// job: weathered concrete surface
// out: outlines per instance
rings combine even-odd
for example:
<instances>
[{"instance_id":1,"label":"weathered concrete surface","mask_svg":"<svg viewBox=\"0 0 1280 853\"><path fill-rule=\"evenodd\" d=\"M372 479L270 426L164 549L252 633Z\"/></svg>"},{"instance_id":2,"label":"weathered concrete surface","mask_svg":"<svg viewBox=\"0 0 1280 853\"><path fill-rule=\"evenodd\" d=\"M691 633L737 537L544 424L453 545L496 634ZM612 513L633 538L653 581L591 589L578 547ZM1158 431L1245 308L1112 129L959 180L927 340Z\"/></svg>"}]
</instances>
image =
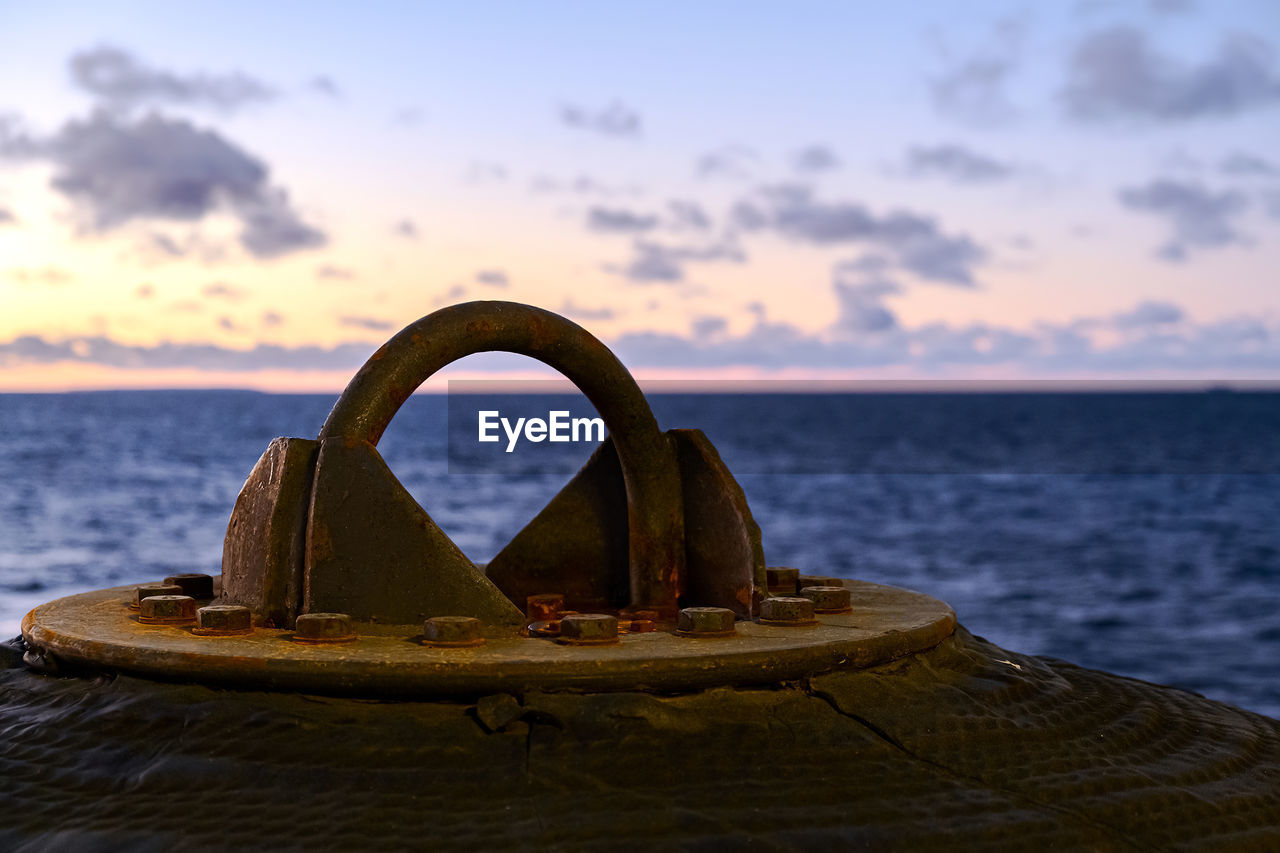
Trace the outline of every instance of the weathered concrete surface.
<instances>
[{"instance_id":1,"label":"weathered concrete surface","mask_svg":"<svg viewBox=\"0 0 1280 853\"><path fill-rule=\"evenodd\" d=\"M835 673L774 688L723 688L677 695L540 693L431 702L373 701L163 685L134 679L56 679L16 668L0 673L0 846L6 849L311 849L591 849L1276 850L1280 845L1280 722L1182 692L1005 651L960 632L935 650L868 671Z\"/></svg>"}]
</instances>

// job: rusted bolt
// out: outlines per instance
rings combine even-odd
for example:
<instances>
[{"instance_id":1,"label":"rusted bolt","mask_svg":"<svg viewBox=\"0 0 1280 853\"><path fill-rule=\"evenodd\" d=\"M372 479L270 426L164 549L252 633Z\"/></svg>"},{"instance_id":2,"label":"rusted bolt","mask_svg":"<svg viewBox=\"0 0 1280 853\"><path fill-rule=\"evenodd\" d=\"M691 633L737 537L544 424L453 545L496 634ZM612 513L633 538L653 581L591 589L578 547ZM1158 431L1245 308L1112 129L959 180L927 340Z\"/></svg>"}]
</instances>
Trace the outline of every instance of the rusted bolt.
<instances>
[{"instance_id":1,"label":"rusted bolt","mask_svg":"<svg viewBox=\"0 0 1280 853\"><path fill-rule=\"evenodd\" d=\"M805 575L799 575L798 589L802 589L813 586L843 586L842 582L839 578Z\"/></svg>"},{"instance_id":2,"label":"rusted bolt","mask_svg":"<svg viewBox=\"0 0 1280 853\"><path fill-rule=\"evenodd\" d=\"M548 593L528 596L526 600L526 616L530 622L543 621L553 621L558 619L564 608L564 596L557 593Z\"/></svg>"},{"instance_id":3,"label":"rusted bolt","mask_svg":"<svg viewBox=\"0 0 1280 853\"><path fill-rule=\"evenodd\" d=\"M560 621L560 635L557 642L572 645L598 645L616 643L618 639L618 619L611 615L578 613L563 616Z\"/></svg>"},{"instance_id":4,"label":"rusted bolt","mask_svg":"<svg viewBox=\"0 0 1280 853\"><path fill-rule=\"evenodd\" d=\"M293 640L304 643L334 643L347 642L355 639L355 634L349 614L320 612L304 614L297 617Z\"/></svg>"},{"instance_id":5,"label":"rusted bolt","mask_svg":"<svg viewBox=\"0 0 1280 853\"><path fill-rule=\"evenodd\" d=\"M248 634L252 632L252 618L250 608L239 605L208 605L197 610L198 626L192 632L202 636L230 636Z\"/></svg>"},{"instance_id":6,"label":"rusted bolt","mask_svg":"<svg viewBox=\"0 0 1280 853\"><path fill-rule=\"evenodd\" d=\"M201 573L186 573L168 576L164 580L164 584L175 584L182 588L182 594L197 599L210 599L214 598L213 585L213 579L210 575Z\"/></svg>"},{"instance_id":7,"label":"rusted bolt","mask_svg":"<svg viewBox=\"0 0 1280 853\"><path fill-rule=\"evenodd\" d=\"M842 586L816 585L800 589L800 596L812 600L815 613L828 614L845 613L851 611L851 591Z\"/></svg>"},{"instance_id":8,"label":"rusted bolt","mask_svg":"<svg viewBox=\"0 0 1280 853\"><path fill-rule=\"evenodd\" d=\"M161 583L140 585L136 590L135 599L130 605L131 609L138 610L142 600L147 597L159 595L183 595L181 587L175 584Z\"/></svg>"},{"instance_id":9,"label":"rusted bolt","mask_svg":"<svg viewBox=\"0 0 1280 853\"><path fill-rule=\"evenodd\" d=\"M485 643L482 635L483 623L475 617L454 616L440 616L427 619L424 624L423 641L424 645L439 647L464 647L477 646Z\"/></svg>"},{"instance_id":10,"label":"rusted bolt","mask_svg":"<svg viewBox=\"0 0 1280 853\"><path fill-rule=\"evenodd\" d=\"M677 622L677 634L682 636L702 638L727 637L735 634L735 613L728 608L700 606L683 608L679 612Z\"/></svg>"},{"instance_id":11,"label":"rusted bolt","mask_svg":"<svg viewBox=\"0 0 1280 853\"><path fill-rule=\"evenodd\" d=\"M794 596L768 598L761 602L761 623L766 624L786 626L801 626L815 624L814 613L814 602L809 598Z\"/></svg>"},{"instance_id":12,"label":"rusted bolt","mask_svg":"<svg viewBox=\"0 0 1280 853\"><path fill-rule=\"evenodd\" d=\"M196 602L191 596L173 594L148 596L141 601L138 621L143 624L184 624L196 620Z\"/></svg>"},{"instance_id":13,"label":"rusted bolt","mask_svg":"<svg viewBox=\"0 0 1280 853\"><path fill-rule=\"evenodd\" d=\"M799 569L786 567L770 567L766 569L767 586L771 595L795 595L798 589L799 577Z\"/></svg>"}]
</instances>

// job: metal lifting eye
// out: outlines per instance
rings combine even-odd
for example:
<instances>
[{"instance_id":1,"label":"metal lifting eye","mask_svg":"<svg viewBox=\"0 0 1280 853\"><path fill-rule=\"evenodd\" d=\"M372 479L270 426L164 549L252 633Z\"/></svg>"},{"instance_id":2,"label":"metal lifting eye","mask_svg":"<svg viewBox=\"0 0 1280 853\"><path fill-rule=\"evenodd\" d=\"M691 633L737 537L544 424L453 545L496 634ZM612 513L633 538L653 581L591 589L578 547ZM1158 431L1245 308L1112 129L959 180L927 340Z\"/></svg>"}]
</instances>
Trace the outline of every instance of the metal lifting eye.
<instances>
[{"instance_id":1,"label":"metal lifting eye","mask_svg":"<svg viewBox=\"0 0 1280 853\"><path fill-rule=\"evenodd\" d=\"M300 613L340 610L358 620L409 625L434 616L474 616L489 624L516 625L524 616L513 603L553 588L564 593L571 608L648 610L673 619L680 602L726 607L746 617L765 586L764 561L758 530L742 492L705 435L693 429L662 432L634 378L603 343L570 320L537 308L509 302L472 302L440 310L406 327L369 359L342 394L316 439L283 438L273 441L249 477L233 511L224 546L224 595L229 602L248 606L262 622L289 627ZM569 377L596 407L610 432L606 441L562 492L481 573L394 478L375 446L403 402L437 370L465 356L486 351L507 351L537 358Z\"/></svg>"}]
</instances>

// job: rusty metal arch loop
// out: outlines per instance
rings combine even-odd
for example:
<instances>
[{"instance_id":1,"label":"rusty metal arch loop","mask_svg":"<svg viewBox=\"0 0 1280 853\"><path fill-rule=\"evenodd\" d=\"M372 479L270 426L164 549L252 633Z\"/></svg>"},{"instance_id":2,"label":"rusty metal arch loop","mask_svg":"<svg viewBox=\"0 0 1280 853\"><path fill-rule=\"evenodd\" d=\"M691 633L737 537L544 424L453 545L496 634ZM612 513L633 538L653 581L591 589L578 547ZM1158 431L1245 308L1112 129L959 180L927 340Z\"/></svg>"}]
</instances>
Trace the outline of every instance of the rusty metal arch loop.
<instances>
[{"instance_id":1,"label":"rusty metal arch loop","mask_svg":"<svg viewBox=\"0 0 1280 853\"><path fill-rule=\"evenodd\" d=\"M358 371L339 398L321 430L319 439L342 437L377 443L398 410L414 391L441 368L468 355L499 350L529 356L551 366L575 384L594 405L612 436L620 461L627 496L631 606L674 613L681 590L685 560L681 479L673 448L659 426L639 386L623 364L599 339L565 317L531 306L503 301L476 301L444 308L411 323L382 346Z\"/></svg>"}]
</instances>

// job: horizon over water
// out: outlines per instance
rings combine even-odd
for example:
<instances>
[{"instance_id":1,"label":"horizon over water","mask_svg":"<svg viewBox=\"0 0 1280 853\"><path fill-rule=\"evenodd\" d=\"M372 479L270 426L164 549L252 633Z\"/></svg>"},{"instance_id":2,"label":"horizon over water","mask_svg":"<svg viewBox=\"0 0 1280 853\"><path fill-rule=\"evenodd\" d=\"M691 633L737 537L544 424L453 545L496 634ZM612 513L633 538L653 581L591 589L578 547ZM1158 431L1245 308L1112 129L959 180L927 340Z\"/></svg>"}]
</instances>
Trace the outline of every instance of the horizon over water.
<instances>
[{"instance_id":1,"label":"horizon over water","mask_svg":"<svg viewBox=\"0 0 1280 853\"><path fill-rule=\"evenodd\" d=\"M1030 393L649 394L661 427L694 427L707 433L746 492L771 565L794 565L806 573L865 579L923 591L950 603L964 627L1005 647L1191 690L1273 716L1280 713L1280 393L1119 392ZM225 526L241 484L272 437L314 437L337 396L198 390L0 394L7 432L0 444L0 630L13 637L23 614L37 603L89 589L140 582L183 571L218 572ZM591 452L590 445L539 445L523 455L476 443L475 408L497 405L523 415L559 407L594 415L577 397L418 395L407 401L378 447L395 473L470 558L485 562L546 504Z\"/></svg>"}]
</instances>

